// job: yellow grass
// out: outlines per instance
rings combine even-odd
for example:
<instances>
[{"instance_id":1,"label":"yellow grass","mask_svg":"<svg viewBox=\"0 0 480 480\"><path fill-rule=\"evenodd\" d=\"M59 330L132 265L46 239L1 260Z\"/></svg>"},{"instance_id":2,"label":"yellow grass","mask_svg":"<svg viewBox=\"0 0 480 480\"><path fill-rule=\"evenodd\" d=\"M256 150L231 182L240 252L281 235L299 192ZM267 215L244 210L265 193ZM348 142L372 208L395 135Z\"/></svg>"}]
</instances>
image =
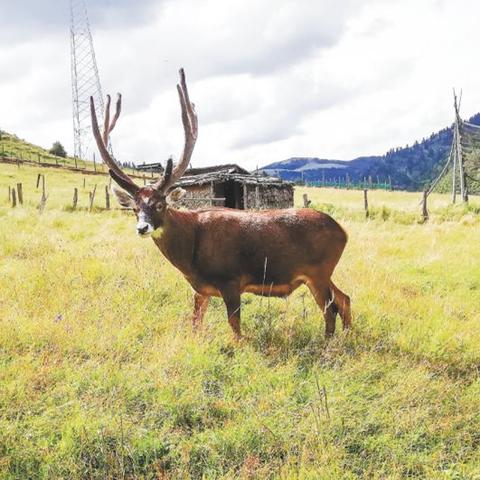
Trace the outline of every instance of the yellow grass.
<instances>
[{"instance_id":1,"label":"yellow grass","mask_svg":"<svg viewBox=\"0 0 480 480\"><path fill-rule=\"evenodd\" d=\"M370 192L371 207L390 212L367 221L363 215L363 192L298 188L297 204L306 190L316 206L327 205L349 233L349 243L335 274L335 282L352 297L355 330L347 337L339 331L332 342L324 343L322 318L307 289L299 289L288 301L244 296L242 309L245 333L252 339L239 346L233 345L222 302L215 300L206 315L204 331L194 336L189 323L192 293L183 277L165 261L152 242L135 236L133 216L119 211L67 211L75 185L81 190L81 207L87 207L88 192L96 181L101 193L107 177L88 177L85 191L81 175L46 168L48 202L42 216L36 209L41 193L35 189L36 168L0 165L0 478L220 478L391 479L414 478L467 479L480 477L480 347L480 231L477 211L448 207L448 195L432 197L432 221L422 226L419 222L418 193ZM7 185L24 184L26 204L12 210L7 201Z\"/></svg>"}]
</instances>

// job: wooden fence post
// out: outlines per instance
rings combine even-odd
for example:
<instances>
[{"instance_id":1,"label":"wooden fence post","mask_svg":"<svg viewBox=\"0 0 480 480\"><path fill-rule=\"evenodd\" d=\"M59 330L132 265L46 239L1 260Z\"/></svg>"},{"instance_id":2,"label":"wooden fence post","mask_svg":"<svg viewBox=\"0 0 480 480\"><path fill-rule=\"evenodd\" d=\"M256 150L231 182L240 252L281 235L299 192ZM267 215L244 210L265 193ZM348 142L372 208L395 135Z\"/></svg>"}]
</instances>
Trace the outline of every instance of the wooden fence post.
<instances>
[{"instance_id":1,"label":"wooden fence post","mask_svg":"<svg viewBox=\"0 0 480 480\"><path fill-rule=\"evenodd\" d=\"M364 206L365 214L366 218L369 218L369 214L368 199L368 190L366 189L364 189Z\"/></svg>"},{"instance_id":2,"label":"wooden fence post","mask_svg":"<svg viewBox=\"0 0 480 480\"><path fill-rule=\"evenodd\" d=\"M74 210L76 209L78 201L78 190L75 186L74 189L73 200L73 204L72 205Z\"/></svg>"},{"instance_id":3,"label":"wooden fence post","mask_svg":"<svg viewBox=\"0 0 480 480\"><path fill-rule=\"evenodd\" d=\"M44 198L46 193L45 190L45 176L46 175L42 174L42 195Z\"/></svg>"},{"instance_id":4,"label":"wooden fence post","mask_svg":"<svg viewBox=\"0 0 480 480\"><path fill-rule=\"evenodd\" d=\"M12 188L11 195L12 193L12 208L15 208L17 204L16 197L16 193L15 188Z\"/></svg>"},{"instance_id":5,"label":"wooden fence post","mask_svg":"<svg viewBox=\"0 0 480 480\"><path fill-rule=\"evenodd\" d=\"M311 202L308 198L308 196L307 194L303 194L303 202L304 208L308 208L310 206Z\"/></svg>"},{"instance_id":6,"label":"wooden fence post","mask_svg":"<svg viewBox=\"0 0 480 480\"><path fill-rule=\"evenodd\" d=\"M110 199L108 186L106 184L105 189L105 195L106 209L109 210L110 208Z\"/></svg>"},{"instance_id":7,"label":"wooden fence post","mask_svg":"<svg viewBox=\"0 0 480 480\"><path fill-rule=\"evenodd\" d=\"M39 213L42 214L45 208L46 204L46 203L48 196L46 196L43 192L42 195L39 206L38 207Z\"/></svg>"},{"instance_id":8,"label":"wooden fence post","mask_svg":"<svg viewBox=\"0 0 480 480\"><path fill-rule=\"evenodd\" d=\"M11 188L9 185L8 190L8 201L10 204L11 200Z\"/></svg>"},{"instance_id":9,"label":"wooden fence post","mask_svg":"<svg viewBox=\"0 0 480 480\"><path fill-rule=\"evenodd\" d=\"M244 210L247 210L248 208L248 188L246 183L244 181L243 183L243 196Z\"/></svg>"},{"instance_id":10,"label":"wooden fence post","mask_svg":"<svg viewBox=\"0 0 480 480\"><path fill-rule=\"evenodd\" d=\"M22 183L17 183L17 191L19 204L23 205L23 192Z\"/></svg>"},{"instance_id":11,"label":"wooden fence post","mask_svg":"<svg viewBox=\"0 0 480 480\"><path fill-rule=\"evenodd\" d=\"M41 176L40 172L37 176L36 188L38 189L40 184Z\"/></svg>"},{"instance_id":12,"label":"wooden fence post","mask_svg":"<svg viewBox=\"0 0 480 480\"><path fill-rule=\"evenodd\" d=\"M83 187L85 190L86 186L86 180L84 176L83 181Z\"/></svg>"},{"instance_id":13,"label":"wooden fence post","mask_svg":"<svg viewBox=\"0 0 480 480\"><path fill-rule=\"evenodd\" d=\"M255 207L257 210L260 209L260 198L259 185L256 185L255 190Z\"/></svg>"},{"instance_id":14,"label":"wooden fence post","mask_svg":"<svg viewBox=\"0 0 480 480\"><path fill-rule=\"evenodd\" d=\"M93 157L93 161L94 169L95 173L97 171L96 164L96 157L94 152Z\"/></svg>"},{"instance_id":15,"label":"wooden fence post","mask_svg":"<svg viewBox=\"0 0 480 480\"><path fill-rule=\"evenodd\" d=\"M423 193L422 208L422 214L423 220L424 222L428 221L429 215L427 205L428 192L426 189Z\"/></svg>"},{"instance_id":16,"label":"wooden fence post","mask_svg":"<svg viewBox=\"0 0 480 480\"><path fill-rule=\"evenodd\" d=\"M90 196L90 200L89 211L91 212L93 207L96 191L97 185L95 185L93 190L94 191L89 194Z\"/></svg>"}]
</instances>

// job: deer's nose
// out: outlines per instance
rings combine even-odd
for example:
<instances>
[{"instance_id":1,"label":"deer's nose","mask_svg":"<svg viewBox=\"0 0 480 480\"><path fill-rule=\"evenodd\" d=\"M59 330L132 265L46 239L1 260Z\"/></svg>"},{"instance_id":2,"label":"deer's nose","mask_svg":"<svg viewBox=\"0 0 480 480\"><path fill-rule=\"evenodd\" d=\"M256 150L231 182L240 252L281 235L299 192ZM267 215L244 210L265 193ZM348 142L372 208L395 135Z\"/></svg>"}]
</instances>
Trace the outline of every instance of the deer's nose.
<instances>
[{"instance_id":1,"label":"deer's nose","mask_svg":"<svg viewBox=\"0 0 480 480\"><path fill-rule=\"evenodd\" d=\"M148 224L144 224L142 225L138 225L137 228L137 233L140 235L144 235L148 230Z\"/></svg>"}]
</instances>

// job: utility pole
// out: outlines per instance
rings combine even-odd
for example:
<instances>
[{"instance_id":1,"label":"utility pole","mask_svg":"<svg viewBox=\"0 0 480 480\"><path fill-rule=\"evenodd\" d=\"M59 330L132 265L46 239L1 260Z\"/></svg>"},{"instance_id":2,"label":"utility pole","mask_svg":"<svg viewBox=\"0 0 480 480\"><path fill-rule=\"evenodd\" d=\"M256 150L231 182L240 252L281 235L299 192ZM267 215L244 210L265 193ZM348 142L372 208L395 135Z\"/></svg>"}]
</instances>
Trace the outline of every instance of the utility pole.
<instances>
[{"instance_id":1,"label":"utility pole","mask_svg":"<svg viewBox=\"0 0 480 480\"><path fill-rule=\"evenodd\" d=\"M464 161L461 142L461 127L462 121L460 117L459 110L459 103L455 91L454 92L455 123L455 134L454 138L455 144L454 175L454 187L456 187L455 182L456 173L455 172L455 163L458 163L458 167L460 182L460 191L461 197L463 202L468 202L468 193L466 180L465 176Z\"/></svg>"},{"instance_id":2,"label":"utility pole","mask_svg":"<svg viewBox=\"0 0 480 480\"><path fill-rule=\"evenodd\" d=\"M467 150L469 144L479 143L480 125L473 124L462 120L460 116L461 94L458 100L455 90L453 90L454 99L455 119L454 123L452 127L453 132L451 149L443 169L431 185L426 194L428 196L448 171L451 165L452 177L452 203L456 203L457 184L460 183L460 193L463 202L468 203L468 185L466 179L468 176L465 169L465 152L462 145L462 136L467 142ZM457 170L459 179L457 179Z\"/></svg>"}]
</instances>

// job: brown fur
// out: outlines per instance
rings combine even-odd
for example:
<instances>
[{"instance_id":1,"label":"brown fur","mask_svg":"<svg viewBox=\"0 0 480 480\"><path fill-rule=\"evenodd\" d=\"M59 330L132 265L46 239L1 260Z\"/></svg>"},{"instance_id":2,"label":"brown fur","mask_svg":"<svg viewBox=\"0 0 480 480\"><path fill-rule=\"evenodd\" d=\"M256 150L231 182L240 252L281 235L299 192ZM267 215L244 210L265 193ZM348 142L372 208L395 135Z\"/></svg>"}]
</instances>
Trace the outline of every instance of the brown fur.
<instances>
[{"instance_id":1,"label":"brown fur","mask_svg":"<svg viewBox=\"0 0 480 480\"><path fill-rule=\"evenodd\" d=\"M222 297L226 305L229 321L236 336L240 338L240 295L246 291L258 295L286 297L301 285L306 283L326 318L326 336L334 334L336 313L340 313L345 329L351 325L350 299L333 284L331 276L344 250L347 240L346 232L329 216L311 209L296 209L249 212L223 208L216 208L193 211L183 211L166 206L156 213L154 221L157 226L162 228L162 235L154 239L155 243L170 262L181 271L195 291L194 326L200 326L210 296ZM149 197L144 193L143 198Z\"/></svg>"}]
</instances>

